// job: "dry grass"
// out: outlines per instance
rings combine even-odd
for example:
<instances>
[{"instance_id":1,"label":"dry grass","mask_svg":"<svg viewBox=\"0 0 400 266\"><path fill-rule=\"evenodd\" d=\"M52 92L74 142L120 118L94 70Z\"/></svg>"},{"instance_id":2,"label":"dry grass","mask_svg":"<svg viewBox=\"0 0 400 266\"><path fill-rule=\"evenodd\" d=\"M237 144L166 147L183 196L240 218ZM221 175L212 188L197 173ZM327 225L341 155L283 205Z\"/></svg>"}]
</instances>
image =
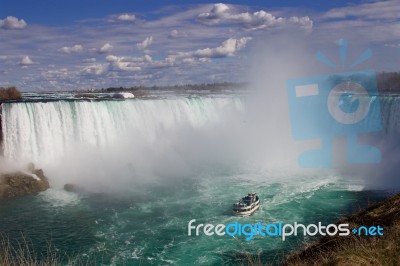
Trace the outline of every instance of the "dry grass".
<instances>
[{"instance_id":1,"label":"dry grass","mask_svg":"<svg viewBox=\"0 0 400 266\"><path fill-rule=\"evenodd\" d=\"M34 254L33 250L32 245L29 241L24 238L22 242L18 242L16 246L12 245L7 237L3 236L0 236L0 265L5 266L17 266L21 265L32 266L40 265L49 266L58 265L61 263L61 259L57 255L52 245L49 242L47 253L45 259L40 259Z\"/></svg>"},{"instance_id":2,"label":"dry grass","mask_svg":"<svg viewBox=\"0 0 400 266\"><path fill-rule=\"evenodd\" d=\"M22 99L22 95L18 90L16 87L12 86L7 88L0 87L0 100L17 100Z\"/></svg>"},{"instance_id":3,"label":"dry grass","mask_svg":"<svg viewBox=\"0 0 400 266\"><path fill-rule=\"evenodd\" d=\"M288 257L284 264L289 266L294 265L400 265L400 223L385 230L385 235L382 237L362 237L350 236L342 239L342 241L337 241L329 248L315 247L305 253L301 252L292 255Z\"/></svg>"},{"instance_id":4,"label":"dry grass","mask_svg":"<svg viewBox=\"0 0 400 266\"><path fill-rule=\"evenodd\" d=\"M97 258L93 257L84 258L76 257L73 258L61 253L53 246L51 242L47 242L47 248L46 252L39 257L35 251L33 243L22 236L22 241L17 243L11 244L10 239L3 235L0 235L0 266L57 266L55 265L82 266L96 265L99 261Z\"/></svg>"},{"instance_id":5,"label":"dry grass","mask_svg":"<svg viewBox=\"0 0 400 266\"><path fill-rule=\"evenodd\" d=\"M352 235L345 237L324 237L317 242L301 251L288 256L283 264L288 266L295 265L394 265L400 265L400 194L388 199L381 203L373 205L355 214L341 220L337 223L350 223L350 228L362 226L382 225L384 229L384 236L358 236Z\"/></svg>"},{"instance_id":6,"label":"dry grass","mask_svg":"<svg viewBox=\"0 0 400 266\"><path fill-rule=\"evenodd\" d=\"M379 225L384 228L384 236L357 236L352 234L346 237L340 236L328 237L324 237L314 243L305 244L303 249L293 253L286 257L282 263L277 260L269 261L262 261L260 255L253 255L244 251L244 257L242 261L242 265L275 265L279 264L287 266L318 266L323 265L327 266L336 265L354 265L358 266L365 265L390 265L395 266L400 265L400 193L380 203L372 205L361 211L346 218L341 219L337 224L344 223L349 223L350 228L358 227L362 225L368 226Z\"/></svg>"}]
</instances>

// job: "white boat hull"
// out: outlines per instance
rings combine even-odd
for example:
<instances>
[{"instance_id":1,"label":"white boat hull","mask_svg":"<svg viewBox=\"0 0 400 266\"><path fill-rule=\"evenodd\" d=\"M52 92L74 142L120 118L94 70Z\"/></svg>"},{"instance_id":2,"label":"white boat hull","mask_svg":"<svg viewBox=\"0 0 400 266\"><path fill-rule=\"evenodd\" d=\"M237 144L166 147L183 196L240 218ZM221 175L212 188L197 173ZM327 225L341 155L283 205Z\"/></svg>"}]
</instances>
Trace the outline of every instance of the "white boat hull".
<instances>
[{"instance_id":1,"label":"white boat hull","mask_svg":"<svg viewBox=\"0 0 400 266\"><path fill-rule=\"evenodd\" d=\"M255 205L255 207L248 209L250 210L244 211L237 211L233 210L233 214L236 216L249 216L251 215L260 208L260 205L258 201L258 204Z\"/></svg>"}]
</instances>

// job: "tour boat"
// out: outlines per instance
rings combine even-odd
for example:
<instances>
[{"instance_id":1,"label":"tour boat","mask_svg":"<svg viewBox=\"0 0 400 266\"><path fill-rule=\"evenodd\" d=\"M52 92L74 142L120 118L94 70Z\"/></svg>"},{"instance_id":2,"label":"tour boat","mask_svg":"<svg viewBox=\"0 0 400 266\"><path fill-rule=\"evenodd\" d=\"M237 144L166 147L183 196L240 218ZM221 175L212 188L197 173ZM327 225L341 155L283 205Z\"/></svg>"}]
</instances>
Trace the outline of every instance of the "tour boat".
<instances>
[{"instance_id":1,"label":"tour boat","mask_svg":"<svg viewBox=\"0 0 400 266\"><path fill-rule=\"evenodd\" d=\"M248 195L242 198L237 202L233 204L233 211L234 215L241 216L248 216L252 214L257 210L259 209L260 205L260 201L258 195L255 193L248 193Z\"/></svg>"}]
</instances>

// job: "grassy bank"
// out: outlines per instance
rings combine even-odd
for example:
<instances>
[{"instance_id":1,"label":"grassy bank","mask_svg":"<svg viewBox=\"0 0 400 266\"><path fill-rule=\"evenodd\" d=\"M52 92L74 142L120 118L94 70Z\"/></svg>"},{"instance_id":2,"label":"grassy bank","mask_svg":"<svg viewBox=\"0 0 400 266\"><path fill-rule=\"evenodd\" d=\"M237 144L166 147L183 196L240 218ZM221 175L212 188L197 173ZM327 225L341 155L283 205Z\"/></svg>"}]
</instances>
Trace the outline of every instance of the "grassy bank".
<instances>
[{"instance_id":1,"label":"grassy bank","mask_svg":"<svg viewBox=\"0 0 400 266\"><path fill-rule=\"evenodd\" d=\"M53 246L51 242L46 243L47 249L44 253L38 253L34 245L31 241L24 237L17 243L13 242L6 236L0 234L0 266L55 266L59 265L72 266L87 266L104 265L102 257L86 256L88 257L74 256L68 256L63 252Z\"/></svg>"},{"instance_id":2,"label":"grassy bank","mask_svg":"<svg viewBox=\"0 0 400 266\"><path fill-rule=\"evenodd\" d=\"M357 236L352 234L348 236L324 237L317 242L306 247L302 250L288 256L283 264L288 265L400 265L400 193L382 202L371 206L366 209L341 220L337 223L349 223L351 228L357 228L361 226L374 226L381 225L384 229L384 236Z\"/></svg>"}]
</instances>

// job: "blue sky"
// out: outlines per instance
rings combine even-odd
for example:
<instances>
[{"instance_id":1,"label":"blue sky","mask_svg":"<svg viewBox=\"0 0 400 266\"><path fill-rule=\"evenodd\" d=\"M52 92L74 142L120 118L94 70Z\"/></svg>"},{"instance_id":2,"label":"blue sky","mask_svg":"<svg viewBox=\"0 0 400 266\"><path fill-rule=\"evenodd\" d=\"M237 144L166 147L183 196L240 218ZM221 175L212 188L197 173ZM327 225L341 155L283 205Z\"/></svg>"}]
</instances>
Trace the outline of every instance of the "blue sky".
<instances>
[{"instance_id":1,"label":"blue sky","mask_svg":"<svg viewBox=\"0 0 400 266\"><path fill-rule=\"evenodd\" d=\"M75 0L65 1L43 0L30 1L28 0L2 0L0 13L0 17L5 17L11 14L18 17L22 17L34 23L40 23L50 25L65 25L76 20L84 19L88 17L95 18L100 18L112 14L123 13L129 11L142 14L149 13L167 6L184 6L189 4L209 4L215 2L203 0L191 1L179 0L169 1L151 0L143 1L121 0L106 1L90 0ZM298 8L308 8L322 11L326 11L332 8L357 3L361 1L355 1L349 2L348 0L326 1L304 0L306 1L286 0L253 1L245 0L238 0L234 1L230 1L226 4L243 5L253 7L281 8L285 7Z\"/></svg>"},{"instance_id":2,"label":"blue sky","mask_svg":"<svg viewBox=\"0 0 400 266\"><path fill-rule=\"evenodd\" d=\"M202 83L230 81L246 81L245 75L240 75L253 64L251 60L257 53L256 47L261 43L274 40L276 34L299 34L312 41L312 49L324 48L329 56L329 50L339 38L349 39L350 43L360 48L371 47L375 52L375 69L380 70L399 70L400 54L400 6L397 0L381 1L299 1L280 0L260 1L232 1L221 3L211 3L207 1L155 1L151 0L143 1L117 0L112 1L80 0L61 1L47 0L2 0L0 13L0 86L16 85L23 90L54 90L98 88L112 86L121 86Z\"/></svg>"}]
</instances>

